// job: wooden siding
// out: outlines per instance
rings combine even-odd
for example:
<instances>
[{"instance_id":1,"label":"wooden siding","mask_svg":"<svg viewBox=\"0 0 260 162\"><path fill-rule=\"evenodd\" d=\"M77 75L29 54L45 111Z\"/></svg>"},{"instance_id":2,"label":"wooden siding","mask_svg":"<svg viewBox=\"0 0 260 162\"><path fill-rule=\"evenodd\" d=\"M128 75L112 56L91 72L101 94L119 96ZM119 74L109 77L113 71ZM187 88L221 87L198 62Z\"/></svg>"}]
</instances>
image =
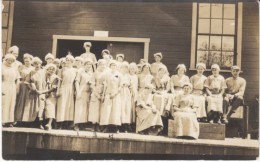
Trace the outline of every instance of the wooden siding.
<instances>
[{"instance_id":1,"label":"wooden siding","mask_svg":"<svg viewBox=\"0 0 260 162\"><path fill-rule=\"evenodd\" d=\"M242 34L243 32L242 39L242 67L243 72L242 76L247 80L247 88L245 92L245 98L247 102L248 102L250 106L252 101L256 95L259 95L259 6L257 2L253 3L244 3L243 6L243 27Z\"/></svg>"},{"instance_id":2,"label":"wooden siding","mask_svg":"<svg viewBox=\"0 0 260 162\"><path fill-rule=\"evenodd\" d=\"M22 2L16 1L15 6L13 42L21 48L21 53L28 52L34 55L39 55L42 59L47 52L52 50L52 35L56 34L63 35L68 35L93 36L94 30L102 30L109 31L109 36L114 37L126 37L147 38L151 38L149 56L149 60L153 62L153 53L160 51L165 55L164 60L171 72L174 72L174 68L181 62L189 65L191 37L192 3L117 3L72 2Z\"/></svg>"},{"instance_id":3,"label":"wooden siding","mask_svg":"<svg viewBox=\"0 0 260 162\"><path fill-rule=\"evenodd\" d=\"M27 2L15 1L14 23L12 44L20 47L20 54L27 52L43 58L45 54L52 51L52 35L68 35L93 36L95 30L102 30L109 31L109 36L114 37L133 37L150 38L149 61L153 61L153 53L160 51L164 54L163 62L167 65L171 75L175 73L175 69L178 63L185 63L189 68L190 60L191 42L192 20L192 2L182 3L160 3L152 2L146 3L122 2L110 3L106 2L102 3L94 2ZM247 80L247 88L245 94L246 102L250 104L254 97L259 91L259 68L258 64L259 60L259 32L258 3L249 2L251 3L243 2L243 20L242 43L242 66L243 74L240 75ZM189 76L193 75L196 71L187 71ZM231 73L222 73L225 77L229 77ZM207 76L211 72L205 72ZM19 58L21 61L22 55Z\"/></svg>"}]
</instances>

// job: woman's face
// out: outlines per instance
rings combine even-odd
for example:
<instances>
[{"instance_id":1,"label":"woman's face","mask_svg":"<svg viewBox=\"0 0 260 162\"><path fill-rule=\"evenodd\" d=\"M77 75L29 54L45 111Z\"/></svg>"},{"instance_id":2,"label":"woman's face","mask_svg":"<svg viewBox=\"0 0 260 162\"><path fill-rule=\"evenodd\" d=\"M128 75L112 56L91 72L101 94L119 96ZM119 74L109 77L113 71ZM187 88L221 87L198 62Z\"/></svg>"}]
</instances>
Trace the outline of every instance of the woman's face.
<instances>
[{"instance_id":1,"label":"woman's face","mask_svg":"<svg viewBox=\"0 0 260 162\"><path fill-rule=\"evenodd\" d=\"M61 61L61 66L64 67L66 66L66 62L64 60L62 63Z\"/></svg>"},{"instance_id":2,"label":"woman's face","mask_svg":"<svg viewBox=\"0 0 260 162\"><path fill-rule=\"evenodd\" d=\"M58 68L60 66L60 62L56 61L54 61L54 63Z\"/></svg>"},{"instance_id":3,"label":"woman's face","mask_svg":"<svg viewBox=\"0 0 260 162\"><path fill-rule=\"evenodd\" d=\"M10 58L5 60L7 66L11 66L12 64L15 60Z\"/></svg>"},{"instance_id":4,"label":"woman's face","mask_svg":"<svg viewBox=\"0 0 260 162\"><path fill-rule=\"evenodd\" d=\"M130 75L131 74L135 74L136 70L134 67L133 67L129 68Z\"/></svg>"},{"instance_id":5,"label":"woman's face","mask_svg":"<svg viewBox=\"0 0 260 162\"><path fill-rule=\"evenodd\" d=\"M212 69L212 73L214 76L218 76L219 72L219 70L215 68Z\"/></svg>"},{"instance_id":6,"label":"woman's face","mask_svg":"<svg viewBox=\"0 0 260 162\"><path fill-rule=\"evenodd\" d=\"M51 76L52 75L55 73L55 68L53 67L49 67L47 70L47 74Z\"/></svg>"},{"instance_id":7,"label":"woman's face","mask_svg":"<svg viewBox=\"0 0 260 162\"><path fill-rule=\"evenodd\" d=\"M105 62L101 62L98 66L98 67L102 72L104 70L106 65Z\"/></svg>"},{"instance_id":8,"label":"woman's face","mask_svg":"<svg viewBox=\"0 0 260 162\"><path fill-rule=\"evenodd\" d=\"M73 60L71 60L67 58L66 59L66 66L72 66L73 64Z\"/></svg>"},{"instance_id":9,"label":"woman's face","mask_svg":"<svg viewBox=\"0 0 260 162\"><path fill-rule=\"evenodd\" d=\"M149 67L148 66L144 66L143 68L143 72L148 73L149 71Z\"/></svg>"},{"instance_id":10,"label":"woman's face","mask_svg":"<svg viewBox=\"0 0 260 162\"><path fill-rule=\"evenodd\" d=\"M36 61L36 62L33 63L33 67L35 67L35 69L40 69L41 68L41 64L40 63Z\"/></svg>"},{"instance_id":11,"label":"woman's face","mask_svg":"<svg viewBox=\"0 0 260 162\"><path fill-rule=\"evenodd\" d=\"M199 74L203 74L205 70L203 67L199 66L198 65L197 72Z\"/></svg>"},{"instance_id":12,"label":"woman's face","mask_svg":"<svg viewBox=\"0 0 260 162\"><path fill-rule=\"evenodd\" d=\"M178 75L183 75L185 72L184 68L179 68L178 71Z\"/></svg>"},{"instance_id":13,"label":"woman's face","mask_svg":"<svg viewBox=\"0 0 260 162\"><path fill-rule=\"evenodd\" d=\"M115 71L117 67L114 63L110 65L110 69L113 71Z\"/></svg>"},{"instance_id":14,"label":"woman's face","mask_svg":"<svg viewBox=\"0 0 260 162\"><path fill-rule=\"evenodd\" d=\"M190 93L190 89L191 90L189 86L187 86L187 85L183 87L183 92L186 94Z\"/></svg>"},{"instance_id":15,"label":"woman's face","mask_svg":"<svg viewBox=\"0 0 260 162\"><path fill-rule=\"evenodd\" d=\"M158 72L159 76L163 76L166 72L165 69L161 68L161 70L160 68Z\"/></svg>"},{"instance_id":16,"label":"woman's face","mask_svg":"<svg viewBox=\"0 0 260 162\"><path fill-rule=\"evenodd\" d=\"M77 67L82 67L83 64L84 63L78 60L77 61L76 59L75 64Z\"/></svg>"},{"instance_id":17,"label":"woman's face","mask_svg":"<svg viewBox=\"0 0 260 162\"><path fill-rule=\"evenodd\" d=\"M89 52L91 47L87 45L87 46L84 47L85 51L88 52Z\"/></svg>"},{"instance_id":18,"label":"woman's face","mask_svg":"<svg viewBox=\"0 0 260 162\"><path fill-rule=\"evenodd\" d=\"M156 62L161 62L161 57L159 56L155 56L154 58Z\"/></svg>"},{"instance_id":19,"label":"woman's face","mask_svg":"<svg viewBox=\"0 0 260 162\"><path fill-rule=\"evenodd\" d=\"M27 57L25 57L24 60L24 64L28 66L31 65L31 58Z\"/></svg>"},{"instance_id":20,"label":"woman's face","mask_svg":"<svg viewBox=\"0 0 260 162\"><path fill-rule=\"evenodd\" d=\"M137 68L137 72L139 75L142 71L142 68L143 67L139 66Z\"/></svg>"},{"instance_id":21,"label":"woman's face","mask_svg":"<svg viewBox=\"0 0 260 162\"><path fill-rule=\"evenodd\" d=\"M87 70L87 71L91 69L92 68L92 64L90 62L86 62L85 65L85 70Z\"/></svg>"},{"instance_id":22,"label":"woman's face","mask_svg":"<svg viewBox=\"0 0 260 162\"><path fill-rule=\"evenodd\" d=\"M125 73L129 73L129 70L127 66L123 66L122 69L123 72Z\"/></svg>"},{"instance_id":23,"label":"woman's face","mask_svg":"<svg viewBox=\"0 0 260 162\"><path fill-rule=\"evenodd\" d=\"M118 57L117 60L119 62L123 62L123 58L122 57Z\"/></svg>"},{"instance_id":24,"label":"woman's face","mask_svg":"<svg viewBox=\"0 0 260 162\"><path fill-rule=\"evenodd\" d=\"M51 58L49 58L46 60L47 64L53 63L54 60Z\"/></svg>"}]
</instances>

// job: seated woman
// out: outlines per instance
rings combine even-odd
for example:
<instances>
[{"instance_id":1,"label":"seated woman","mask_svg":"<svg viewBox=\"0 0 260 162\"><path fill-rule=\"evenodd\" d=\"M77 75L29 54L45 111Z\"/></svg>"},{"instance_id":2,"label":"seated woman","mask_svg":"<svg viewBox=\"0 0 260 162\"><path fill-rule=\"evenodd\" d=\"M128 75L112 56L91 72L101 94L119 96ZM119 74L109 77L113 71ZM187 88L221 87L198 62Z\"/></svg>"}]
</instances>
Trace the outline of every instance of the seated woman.
<instances>
[{"instance_id":1,"label":"seated woman","mask_svg":"<svg viewBox=\"0 0 260 162\"><path fill-rule=\"evenodd\" d=\"M177 96L175 101L173 104L173 111L174 123L173 127L175 134L176 138L177 137L192 139L197 139L199 135L199 124L197 120L196 111L197 106L195 105L194 104L194 100L193 95L190 94L190 93L192 89L192 85L189 83L184 83L183 86L183 94L181 94Z\"/></svg>"},{"instance_id":2,"label":"seated woman","mask_svg":"<svg viewBox=\"0 0 260 162\"><path fill-rule=\"evenodd\" d=\"M152 91L154 90L154 86L151 84L147 84L146 83L145 88L142 93L140 93L138 98L136 112L137 110L136 127L136 132L141 134L145 134L156 135L162 130L163 126L160 114L160 112L158 111L153 103L153 98Z\"/></svg>"}]
</instances>

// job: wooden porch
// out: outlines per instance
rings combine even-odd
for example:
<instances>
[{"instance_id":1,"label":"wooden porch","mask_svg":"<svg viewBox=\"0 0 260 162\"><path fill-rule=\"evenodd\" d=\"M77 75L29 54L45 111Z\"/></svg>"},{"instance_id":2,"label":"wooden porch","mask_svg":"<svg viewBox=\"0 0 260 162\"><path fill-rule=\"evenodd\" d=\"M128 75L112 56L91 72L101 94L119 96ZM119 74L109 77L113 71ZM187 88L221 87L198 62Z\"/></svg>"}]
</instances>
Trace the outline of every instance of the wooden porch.
<instances>
[{"instance_id":1,"label":"wooden porch","mask_svg":"<svg viewBox=\"0 0 260 162\"><path fill-rule=\"evenodd\" d=\"M2 147L3 159L46 159L50 160L59 159L256 159L259 155L259 142L256 140L236 138L227 138L224 140L210 140L206 139L190 140L179 139L160 136L150 136L131 133L121 133L112 135L107 133L97 133L85 131L59 130L54 130L48 131L31 128L3 128L2 131L3 146Z\"/></svg>"}]
</instances>

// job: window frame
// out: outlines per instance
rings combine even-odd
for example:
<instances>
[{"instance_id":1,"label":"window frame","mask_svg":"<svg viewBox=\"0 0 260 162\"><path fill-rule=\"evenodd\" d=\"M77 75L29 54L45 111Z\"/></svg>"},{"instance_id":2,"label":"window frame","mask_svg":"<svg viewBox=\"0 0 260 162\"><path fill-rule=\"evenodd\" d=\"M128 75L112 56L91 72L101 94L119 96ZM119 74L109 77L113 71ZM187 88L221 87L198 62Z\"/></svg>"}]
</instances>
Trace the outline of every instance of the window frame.
<instances>
[{"instance_id":1,"label":"window frame","mask_svg":"<svg viewBox=\"0 0 260 162\"><path fill-rule=\"evenodd\" d=\"M234 38L234 61L233 65L237 65L241 67L241 62L242 52L241 54L242 48L242 28L243 8L243 3L241 2L234 4L237 5L236 16L235 18L236 22ZM201 35L202 34L198 34L198 11L199 3L195 2L193 2L192 15L192 34L191 39L192 37L191 44L191 51L190 68L188 69L192 70L196 70L197 52L197 35ZM230 72L230 70L220 70L223 72ZM215 35L217 34L213 34L209 33L208 36ZM224 36L227 35L229 34L220 34ZM206 71L211 71L210 69L206 69ZM226 3L221 3L224 4L228 4Z\"/></svg>"}]
</instances>

